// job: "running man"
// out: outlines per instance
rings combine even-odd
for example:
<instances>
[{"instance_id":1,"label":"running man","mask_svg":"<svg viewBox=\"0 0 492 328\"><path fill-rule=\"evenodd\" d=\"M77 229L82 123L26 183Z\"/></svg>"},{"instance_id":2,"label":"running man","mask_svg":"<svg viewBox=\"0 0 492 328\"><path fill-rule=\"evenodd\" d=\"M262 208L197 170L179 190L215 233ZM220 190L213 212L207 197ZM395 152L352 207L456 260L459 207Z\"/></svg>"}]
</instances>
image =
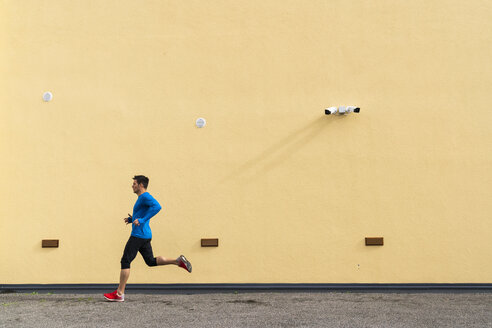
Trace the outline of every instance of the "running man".
<instances>
[{"instance_id":1,"label":"running man","mask_svg":"<svg viewBox=\"0 0 492 328\"><path fill-rule=\"evenodd\" d=\"M162 207L146 190L148 186L149 180L147 177L140 175L133 178L133 192L139 196L133 208L133 214L123 220L127 224L132 223L132 233L125 247L121 262L120 282L117 290L111 293L104 294L104 297L109 301L123 302L126 284L130 274L130 264L134 259L139 251L148 266L155 266L172 264L180 267L191 273L192 269L191 263L182 255L175 259L167 259L161 256L154 257L151 244L152 234L149 224L150 219L158 213Z\"/></svg>"}]
</instances>

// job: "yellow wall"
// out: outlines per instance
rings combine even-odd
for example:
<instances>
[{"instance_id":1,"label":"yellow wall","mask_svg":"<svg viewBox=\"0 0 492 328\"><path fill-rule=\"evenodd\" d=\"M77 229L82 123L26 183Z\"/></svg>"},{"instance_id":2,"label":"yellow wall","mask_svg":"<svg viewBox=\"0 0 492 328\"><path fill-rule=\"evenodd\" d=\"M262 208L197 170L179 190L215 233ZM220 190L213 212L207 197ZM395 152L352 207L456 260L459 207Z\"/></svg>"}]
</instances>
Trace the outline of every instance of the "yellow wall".
<instances>
[{"instance_id":1,"label":"yellow wall","mask_svg":"<svg viewBox=\"0 0 492 328\"><path fill-rule=\"evenodd\" d=\"M131 283L491 283L492 185L491 37L491 1L193 1L0 1L0 147L2 179L0 217L0 283L113 283L119 278L119 260L131 228L121 222L137 200L130 187L134 173L150 176L149 191L164 207L151 221L154 253L166 256L188 255L195 269L191 275L176 267L147 268L139 256L132 265ZM343 117L323 115L325 106L358 105L362 113ZM384 247L364 247L364 237L384 236ZM219 248L200 248L200 238L219 237ZM41 239L60 238L59 249L41 249ZM207 119L207 127L199 129L193 124L199 116ZM52 102L41 101L45 90L54 93Z\"/></svg>"}]
</instances>

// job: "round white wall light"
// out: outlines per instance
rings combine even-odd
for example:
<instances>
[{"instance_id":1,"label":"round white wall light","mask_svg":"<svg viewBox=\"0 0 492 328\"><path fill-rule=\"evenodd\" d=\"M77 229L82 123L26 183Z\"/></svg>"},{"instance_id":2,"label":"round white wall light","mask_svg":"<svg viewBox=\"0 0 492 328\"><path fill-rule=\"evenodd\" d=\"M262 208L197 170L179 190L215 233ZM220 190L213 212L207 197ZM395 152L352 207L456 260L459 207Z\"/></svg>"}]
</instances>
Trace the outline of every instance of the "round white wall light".
<instances>
[{"instance_id":1,"label":"round white wall light","mask_svg":"<svg viewBox=\"0 0 492 328\"><path fill-rule=\"evenodd\" d=\"M48 102L52 100L53 96L51 92L45 92L43 95L43 100L46 102Z\"/></svg>"},{"instance_id":2,"label":"round white wall light","mask_svg":"<svg viewBox=\"0 0 492 328\"><path fill-rule=\"evenodd\" d=\"M196 121L196 126L199 128L203 128L206 124L206 120L203 118L198 118Z\"/></svg>"}]
</instances>

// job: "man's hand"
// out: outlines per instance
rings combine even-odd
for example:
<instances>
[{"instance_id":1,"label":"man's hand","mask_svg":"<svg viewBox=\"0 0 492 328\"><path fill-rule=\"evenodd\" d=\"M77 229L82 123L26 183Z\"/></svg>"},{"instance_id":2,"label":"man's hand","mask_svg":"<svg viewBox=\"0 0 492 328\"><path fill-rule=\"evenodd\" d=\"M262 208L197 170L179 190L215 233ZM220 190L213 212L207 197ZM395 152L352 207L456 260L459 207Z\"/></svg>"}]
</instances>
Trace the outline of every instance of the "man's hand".
<instances>
[{"instance_id":1,"label":"man's hand","mask_svg":"<svg viewBox=\"0 0 492 328\"><path fill-rule=\"evenodd\" d=\"M126 224L129 224L131 222L132 216L131 214L127 214L130 216L123 219Z\"/></svg>"},{"instance_id":2,"label":"man's hand","mask_svg":"<svg viewBox=\"0 0 492 328\"><path fill-rule=\"evenodd\" d=\"M133 219L133 224L135 224L137 226L141 225L140 224L138 220L139 219L135 219L134 221Z\"/></svg>"}]
</instances>

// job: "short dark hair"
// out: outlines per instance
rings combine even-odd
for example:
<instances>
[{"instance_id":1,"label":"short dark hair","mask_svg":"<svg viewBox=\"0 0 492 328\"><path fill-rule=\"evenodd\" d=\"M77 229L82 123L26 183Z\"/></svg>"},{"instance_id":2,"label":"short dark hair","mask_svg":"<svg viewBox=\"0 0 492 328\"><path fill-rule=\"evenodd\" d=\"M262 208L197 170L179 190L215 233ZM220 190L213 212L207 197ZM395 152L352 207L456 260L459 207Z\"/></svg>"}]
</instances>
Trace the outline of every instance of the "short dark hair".
<instances>
[{"instance_id":1,"label":"short dark hair","mask_svg":"<svg viewBox=\"0 0 492 328\"><path fill-rule=\"evenodd\" d=\"M137 184L142 184L145 189L147 189L148 183L149 183L149 179L146 177L142 175L137 175L133 177L134 178L132 179L137 181Z\"/></svg>"}]
</instances>

